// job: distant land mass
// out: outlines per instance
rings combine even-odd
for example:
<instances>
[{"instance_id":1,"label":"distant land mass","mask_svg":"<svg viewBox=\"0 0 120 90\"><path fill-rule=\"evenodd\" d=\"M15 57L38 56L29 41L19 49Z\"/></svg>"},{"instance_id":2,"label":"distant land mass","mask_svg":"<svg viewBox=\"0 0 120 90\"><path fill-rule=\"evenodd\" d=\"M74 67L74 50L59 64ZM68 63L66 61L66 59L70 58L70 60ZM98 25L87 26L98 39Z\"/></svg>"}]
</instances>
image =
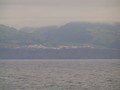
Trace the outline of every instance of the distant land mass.
<instances>
[{"instance_id":1,"label":"distant land mass","mask_svg":"<svg viewBox=\"0 0 120 90\"><path fill-rule=\"evenodd\" d=\"M19 30L13 27L8 26L4 25L0 25L0 58L3 59L9 59L16 58L14 59L20 58L27 59L32 59L36 58L37 59L41 58L52 59L62 58L69 59L77 59L82 58L89 59L95 58L99 59L110 58L120 58L120 23L98 23L80 22L71 22L61 26L57 26L37 27L36 28L30 27L24 27L20 29Z\"/></svg>"}]
</instances>

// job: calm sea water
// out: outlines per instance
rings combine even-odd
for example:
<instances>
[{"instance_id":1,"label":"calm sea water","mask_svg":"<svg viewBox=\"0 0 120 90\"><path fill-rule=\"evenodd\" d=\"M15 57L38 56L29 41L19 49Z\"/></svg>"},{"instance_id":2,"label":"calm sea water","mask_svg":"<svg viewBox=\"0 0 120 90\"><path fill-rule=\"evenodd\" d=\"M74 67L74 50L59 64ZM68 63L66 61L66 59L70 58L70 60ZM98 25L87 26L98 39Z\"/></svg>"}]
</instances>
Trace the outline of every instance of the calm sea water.
<instances>
[{"instance_id":1,"label":"calm sea water","mask_svg":"<svg viewBox=\"0 0 120 90\"><path fill-rule=\"evenodd\" d=\"M23 59L17 59L5 60L1 59L0 62L0 90L120 90L120 60L118 59Z\"/></svg>"}]
</instances>

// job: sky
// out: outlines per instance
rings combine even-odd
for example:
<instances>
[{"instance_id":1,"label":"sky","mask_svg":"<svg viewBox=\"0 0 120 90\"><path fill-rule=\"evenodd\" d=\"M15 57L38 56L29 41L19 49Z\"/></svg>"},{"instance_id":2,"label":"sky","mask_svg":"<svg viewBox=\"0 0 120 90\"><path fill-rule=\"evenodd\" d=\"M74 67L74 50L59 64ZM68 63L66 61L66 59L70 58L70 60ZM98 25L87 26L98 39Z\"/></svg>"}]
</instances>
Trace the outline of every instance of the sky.
<instances>
[{"instance_id":1,"label":"sky","mask_svg":"<svg viewBox=\"0 0 120 90\"><path fill-rule=\"evenodd\" d=\"M11 26L18 28L25 27L29 26L34 27L54 25L61 25L70 22L80 21L81 22L120 22L120 0L0 0L0 24L3 24Z\"/></svg>"}]
</instances>

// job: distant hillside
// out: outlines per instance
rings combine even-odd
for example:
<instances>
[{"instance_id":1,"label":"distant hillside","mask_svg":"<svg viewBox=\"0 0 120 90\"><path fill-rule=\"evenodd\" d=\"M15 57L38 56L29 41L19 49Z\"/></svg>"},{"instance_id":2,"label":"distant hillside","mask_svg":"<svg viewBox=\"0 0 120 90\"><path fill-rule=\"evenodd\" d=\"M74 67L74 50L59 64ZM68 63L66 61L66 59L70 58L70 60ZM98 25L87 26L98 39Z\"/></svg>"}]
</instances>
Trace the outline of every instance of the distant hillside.
<instances>
[{"instance_id":1,"label":"distant hillside","mask_svg":"<svg viewBox=\"0 0 120 90\"><path fill-rule=\"evenodd\" d=\"M87 45L94 48L94 47L99 48L99 47L104 48L111 48L120 49L120 23L111 23L113 24L105 23L94 23L76 22L72 22L67 24L66 24L60 27L56 26L52 26L39 28L30 28L30 27L19 29L21 30L16 30L15 28L3 25L0 25L0 48L5 48L5 47L9 48L24 47L35 45L42 45L46 47L50 47L63 46L73 46L80 47L86 45Z\"/></svg>"},{"instance_id":2,"label":"distant hillside","mask_svg":"<svg viewBox=\"0 0 120 90\"><path fill-rule=\"evenodd\" d=\"M60 50L54 49L22 49L24 48L20 49L21 48L13 49L3 48L1 49L0 47L0 59L120 59L120 50L104 49L94 49L86 48L70 49L58 49Z\"/></svg>"}]
</instances>

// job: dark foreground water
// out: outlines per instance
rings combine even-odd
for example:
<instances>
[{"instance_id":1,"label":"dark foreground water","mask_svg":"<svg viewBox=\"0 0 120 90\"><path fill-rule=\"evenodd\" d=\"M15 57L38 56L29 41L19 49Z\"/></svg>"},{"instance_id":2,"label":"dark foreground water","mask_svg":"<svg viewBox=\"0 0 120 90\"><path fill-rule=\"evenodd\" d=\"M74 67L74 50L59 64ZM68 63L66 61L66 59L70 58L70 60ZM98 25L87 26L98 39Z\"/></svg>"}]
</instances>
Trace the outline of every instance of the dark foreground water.
<instances>
[{"instance_id":1,"label":"dark foreground water","mask_svg":"<svg viewBox=\"0 0 120 90\"><path fill-rule=\"evenodd\" d=\"M73 60L74 59L68 60L70 59L64 60L22 60L18 59L20 60L0 60L0 90L120 90L120 60L118 59L95 59Z\"/></svg>"}]
</instances>

